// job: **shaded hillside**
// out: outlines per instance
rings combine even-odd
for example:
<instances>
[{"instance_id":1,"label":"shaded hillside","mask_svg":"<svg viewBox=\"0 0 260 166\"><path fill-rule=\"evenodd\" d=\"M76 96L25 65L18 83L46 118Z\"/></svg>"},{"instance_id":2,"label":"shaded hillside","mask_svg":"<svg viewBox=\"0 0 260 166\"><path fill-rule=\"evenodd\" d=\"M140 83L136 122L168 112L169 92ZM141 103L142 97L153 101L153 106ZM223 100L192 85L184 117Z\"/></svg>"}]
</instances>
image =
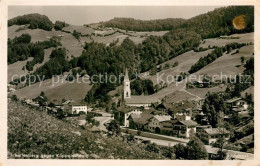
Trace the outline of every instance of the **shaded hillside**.
<instances>
[{"instance_id":1,"label":"shaded hillside","mask_svg":"<svg viewBox=\"0 0 260 166\"><path fill-rule=\"evenodd\" d=\"M127 30L140 31L151 31L170 30L181 29L190 30L194 31L199 34L204 38L216 37L222 35L226 35L235 33L239 33L252 32L254 28L254 6L231 6L219 8L205 14L202 14L186 20L182 19L164 19L144 21L145 20L136 20L132 18L115 18L106 22L101 23L105 26L110 27L114 27ZM237 16L242 16L245 22L245 28L242 30L238 30L233 27L233 19Z\"/></svg>"},{"instance_id":2,"label":"shaded hillside","mask_svg":"<svg viewBox=\"0 0 260 166\"><path fill-rule=\"evenodd\" d=\"M183 20L185 19L177 18L158 19L154 20L139 20L131 18L121 18L115 17L115 18L105 22L100 23L104 26L109 27L115 27L121 29L133 31L160 31L171 30L185 21Z\"/></svg>"},{"instance_id":3,"label":"shaded hillside","mask_svg":"<svg viewBox=\"0 0 260 166\"><path fill-rule=\"evenodd\" d=\"M27 155L53 155L52 158L83 158L88 159L99 158L106 159L110 158L131 159L160 159L165 158L162 154L151 152L146 150L146 145L142 144L138 144L135 142L127 142L122 139L122 137L107 137L103 134L93 133L76 126L73 126L69 123L55 118L49 115L45 112L38 111L16 102L10 101L8 105L8 158L14 158L14 154L18 155L22 154ZM67 157L63 157L62 155L68 155ZM18 157L22 159L27 157Z\"/></svg>"}]
</instances>

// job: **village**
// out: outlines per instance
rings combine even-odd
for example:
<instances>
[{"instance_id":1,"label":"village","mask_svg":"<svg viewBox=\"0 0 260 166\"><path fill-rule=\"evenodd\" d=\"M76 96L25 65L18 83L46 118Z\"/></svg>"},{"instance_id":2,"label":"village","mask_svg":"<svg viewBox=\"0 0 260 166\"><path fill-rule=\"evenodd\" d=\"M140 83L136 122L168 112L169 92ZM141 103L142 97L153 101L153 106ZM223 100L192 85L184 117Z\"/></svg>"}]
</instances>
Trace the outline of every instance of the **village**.
<instances>
[{"instance_id":1,"label":"village","mask_svg":"<svg viewBox=\"0 0 260 166\"><path fill-rule=\"evenodd\" d=\"M147 96L141 96L131 95L130 82L127 69L126 68L125 77L123 83L123 92L122 96L123 100L122 104L115 110L111 110L111 112L107 112L101 109L95 109L88 107L86 103L82 102L76 102L72 100L64 100L61 102L55 102L47 103L47 100L43 92L36 99L25 99L21 102L29 106L52 114L61 119L64 118L72 120L74 124L81 126L89 126L92 132L108 132L107 127L110 122L114 120L119 123L122 132L134 134L136 139L143 141L155 142L156 144L164 146L171 146L180 143L186 144L192 136L196 136L204 143L209 155L213 156L218 153L218 148L214 147L214 146L220 138L224 140L223 145L227 145L230 138L230 132L223 126L214 128L209 124L208 117L202 112L202 107L204 100L203 98L191 100L185 100L177 102L161 102L158 98ZM236 98L226 101L228 108L245 119L250 117L248 109L249 105L246 98ZM229 159L248 159L253 157L253 154L227 149L226 151L229 155ZM219 114L219 122L229 122L230 116L222 114ZM8 92L10 99L15 96L11 94L16 90L9 83L8 88ZM240 142L235 146L244 146L245 142ZM89 115L89 121L83 118ZM198 82L193 83L198 85Z\"/></svg>"}]
</instances>

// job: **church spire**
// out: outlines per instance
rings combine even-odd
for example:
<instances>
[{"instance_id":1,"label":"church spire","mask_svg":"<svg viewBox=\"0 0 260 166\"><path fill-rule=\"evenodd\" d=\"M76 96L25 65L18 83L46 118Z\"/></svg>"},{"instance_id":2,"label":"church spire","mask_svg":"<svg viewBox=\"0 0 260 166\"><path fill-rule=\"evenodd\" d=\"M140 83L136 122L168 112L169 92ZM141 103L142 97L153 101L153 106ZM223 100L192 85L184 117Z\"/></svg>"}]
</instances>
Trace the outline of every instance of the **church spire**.
<instances>
[{"instance_id":1,"label":"church spire","mask_svg":"<svg viewBox=\"0 0 260 166\"><path fill-rule=\"evenodd\" d=\"M126 69L125 73L123 86L124 88L124 95L123 93L124 99L130 99L131 97L131 95L130 82L128 74L128 70Z\"/></svg>"},{"instance_id":2,"label":"church spire","mask_svg":"<svg viewBox=\"0 0 260 166\"><path fill-rule=\"evenodd\" d=\"M126 69L124 79L124 81L129 81L128 71L126 67Z\"/></svg>"}]
</instances>

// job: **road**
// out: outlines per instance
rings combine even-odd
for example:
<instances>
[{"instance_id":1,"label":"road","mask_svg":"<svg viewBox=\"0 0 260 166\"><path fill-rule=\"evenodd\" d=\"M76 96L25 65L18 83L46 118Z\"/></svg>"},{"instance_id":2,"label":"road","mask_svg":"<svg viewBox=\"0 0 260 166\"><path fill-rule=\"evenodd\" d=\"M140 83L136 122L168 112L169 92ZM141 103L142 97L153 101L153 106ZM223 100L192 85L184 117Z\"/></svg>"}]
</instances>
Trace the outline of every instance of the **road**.
<instances>
[{"instance_id":1,"label":"road","mask_svg":"<svg viewBox=\"0 0 260 166\"><path fill-rule=\"evenodd\" d=\"M104 125L105 123L113 119L111 116L112 114L104 112L103 112L99 111L101 112L97 112L103 115L99 117L94 117L95 120L99 121L100 124L99 127L100 130L103 131L107 132L107 130L105 126Z\"/></svg>"}]
</instances>

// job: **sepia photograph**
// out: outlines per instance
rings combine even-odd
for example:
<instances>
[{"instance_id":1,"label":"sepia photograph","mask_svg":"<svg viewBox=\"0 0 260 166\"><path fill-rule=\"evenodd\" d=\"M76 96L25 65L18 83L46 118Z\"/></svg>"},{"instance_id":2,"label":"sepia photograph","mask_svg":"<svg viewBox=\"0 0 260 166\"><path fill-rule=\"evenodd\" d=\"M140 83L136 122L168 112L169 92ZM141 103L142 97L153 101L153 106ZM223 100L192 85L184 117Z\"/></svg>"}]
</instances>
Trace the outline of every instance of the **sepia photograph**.
<instances>
[{"instance_id":1,"label":"sepia photograph","mask_svg":"<svg viewBox=\"0 0 260 166\"><path fill-rule=\"evenodd\" d=\"M7 159L15 160L19 159L84 160L198 160L255 160L255 155L254 91L255 77L254 71L255 41L255 5L205 5L196 6L168 5L162 6L138 5L24 5L7 5L7 23L6 55L7 72L5 85L7 89L6 131Z\"/></svg>"}]
</instances>

